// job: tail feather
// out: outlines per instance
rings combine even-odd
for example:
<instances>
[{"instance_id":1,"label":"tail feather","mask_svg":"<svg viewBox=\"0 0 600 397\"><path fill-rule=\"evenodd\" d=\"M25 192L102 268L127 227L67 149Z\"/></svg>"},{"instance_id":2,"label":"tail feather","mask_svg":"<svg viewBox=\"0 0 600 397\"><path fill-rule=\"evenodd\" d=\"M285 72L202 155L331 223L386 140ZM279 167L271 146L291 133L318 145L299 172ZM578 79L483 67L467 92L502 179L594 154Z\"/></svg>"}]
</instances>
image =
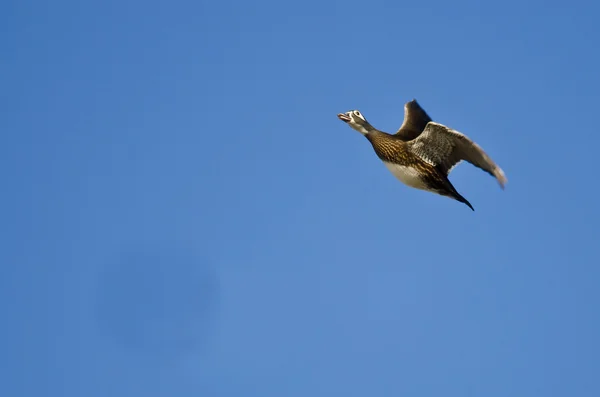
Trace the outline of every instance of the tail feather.
<instances>
[{"instance_id":1,"label":"tail feather","mask_svg":"<svg viewBox=\"0 0 600 397\"><path fill-rule=\"evenodd\" d=\"M465 204L473 211L475 211L474 208L467 199L464 198L456 189L452 184L445 173L439 168L434 168L434 173L429 174L427 178L427 182L431 189L433 191L439 194L453 199Z\"/></svg>"},{"instance_id":2,"label":"tail feather","mask_svg":"<svg viewBox=\"0 0 600 397\"><path fill-rule=\"evenodd\" d=\"M470 202L457 192L455 191L453 196L450 196L456 200L465 204L473 211L475 211L473 207L470 203Z\"/></svg>"},{"instance_id":3,"label":"tail feather","mask_svg":"<svg viewBox=\"0 0 600 397\"><path fill-rule=\"evenodd\" d=\"M438 192L440 194L456 200L466 205L473 211L475 211L474 208L467 199L462 196L451 183L448 178L441 174L441 181L443 184L443 191L441 188Z\"/></svg>"}]
</instances>

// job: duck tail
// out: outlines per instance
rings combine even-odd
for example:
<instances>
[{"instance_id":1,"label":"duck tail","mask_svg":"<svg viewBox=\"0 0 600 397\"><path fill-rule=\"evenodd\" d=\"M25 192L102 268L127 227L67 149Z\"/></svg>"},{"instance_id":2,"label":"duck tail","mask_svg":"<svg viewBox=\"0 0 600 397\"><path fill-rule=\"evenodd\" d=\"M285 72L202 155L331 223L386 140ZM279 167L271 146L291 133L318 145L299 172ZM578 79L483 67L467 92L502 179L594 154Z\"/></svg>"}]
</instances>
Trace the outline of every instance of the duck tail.
<instances>
[{"instance_id":1,"label":"duck tail","mask_svg":"<svg viewBox=\"0 0 600 397\"><path fill-rule=\"evenodd\" d=\"M454 192L453 198L456 200L465 204L473 211L475 211L473 207L470 203L470 202L457 192Z\"/></svg>"},{"instance_id":2,"label":"duck tail","mask_svg":"<svg viewBox=\"0 0 600 397\"><path fill-rule=\"evenodd\" d=\"M475 211L474 208L467 199L462 196L456 189L449 180L448 178L442 175L442 180L444 183L444 192L440 194L442 194L458 201L465 204L466 205L473 211Z\"/></svg>"}]
</instances>

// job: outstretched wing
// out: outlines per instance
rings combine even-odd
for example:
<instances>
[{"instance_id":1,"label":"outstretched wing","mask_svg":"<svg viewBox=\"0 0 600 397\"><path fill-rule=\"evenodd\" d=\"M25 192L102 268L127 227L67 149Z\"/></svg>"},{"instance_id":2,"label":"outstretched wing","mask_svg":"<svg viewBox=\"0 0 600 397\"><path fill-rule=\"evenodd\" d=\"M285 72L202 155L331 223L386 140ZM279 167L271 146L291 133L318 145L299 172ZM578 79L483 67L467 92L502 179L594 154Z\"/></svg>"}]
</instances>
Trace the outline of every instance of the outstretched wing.
<instances>
[{"instance_id":1,"label":"outstretched wing","mask_svg":"<svg viewBox=\"0 0 600 397\"><path fill-rule=\"evenodd\" d=\"M414 139L422 133L428 123L432 120L422 107L417 103L416 98L404 104L404 121L395 135L405 141L409 141Z\"/></svg>"},{"instance_id":2,"label":"outstretched wing","mask_svg":"<svg viewBox=\"0 0 600 397\"><path fill-rule=\"evenodd\" d=\"M464 160L485 171L496 178L502 188L506 185L507 180L501 168L484 152L482 148L462 133L435 122L429 122L420 136L413 141L409 143L411 151L425 161L434 166L437 167L447 175L460 161Z\"/></svg>"}]
</instances>

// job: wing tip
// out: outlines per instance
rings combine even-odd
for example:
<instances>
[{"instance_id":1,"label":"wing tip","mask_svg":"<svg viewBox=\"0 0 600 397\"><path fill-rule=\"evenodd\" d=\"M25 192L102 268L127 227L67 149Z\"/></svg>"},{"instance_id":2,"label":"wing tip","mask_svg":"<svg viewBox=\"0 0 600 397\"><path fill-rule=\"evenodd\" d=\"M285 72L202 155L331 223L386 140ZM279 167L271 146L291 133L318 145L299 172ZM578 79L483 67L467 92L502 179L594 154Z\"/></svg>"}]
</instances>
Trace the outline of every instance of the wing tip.
<instances>
[{"instance_id":1,"label":"wing tip","mask_svg":"<svg viewBox=\"0 0 600 397\"><path fill-rule=\"evenodd\" d=\"M501 188L504 190L507 183L507 178L505 174L501 168L497 167L495 168L494 174L499 183Z\"/></svg>"}]
</instances>

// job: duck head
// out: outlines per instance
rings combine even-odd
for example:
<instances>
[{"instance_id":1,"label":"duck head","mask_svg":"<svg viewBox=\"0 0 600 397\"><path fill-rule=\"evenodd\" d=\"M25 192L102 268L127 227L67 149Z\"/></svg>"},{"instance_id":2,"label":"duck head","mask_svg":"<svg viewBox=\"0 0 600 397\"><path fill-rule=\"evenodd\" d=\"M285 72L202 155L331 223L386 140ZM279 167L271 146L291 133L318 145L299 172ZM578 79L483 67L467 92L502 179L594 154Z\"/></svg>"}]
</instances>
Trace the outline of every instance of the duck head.
<instances>
[{"instance_id":1,"label":"duck head","mask_svg":"<svg viewBox=\"0 0 600 397\"><path fill-rule=\"evenodd\" d=\"M339 113L337 116L338 118L348 124L350 127L364 135L368 134L372 130L374 129L362 114L357 110L352 110L345 113Z\"/></svg>"}]
</instances>

